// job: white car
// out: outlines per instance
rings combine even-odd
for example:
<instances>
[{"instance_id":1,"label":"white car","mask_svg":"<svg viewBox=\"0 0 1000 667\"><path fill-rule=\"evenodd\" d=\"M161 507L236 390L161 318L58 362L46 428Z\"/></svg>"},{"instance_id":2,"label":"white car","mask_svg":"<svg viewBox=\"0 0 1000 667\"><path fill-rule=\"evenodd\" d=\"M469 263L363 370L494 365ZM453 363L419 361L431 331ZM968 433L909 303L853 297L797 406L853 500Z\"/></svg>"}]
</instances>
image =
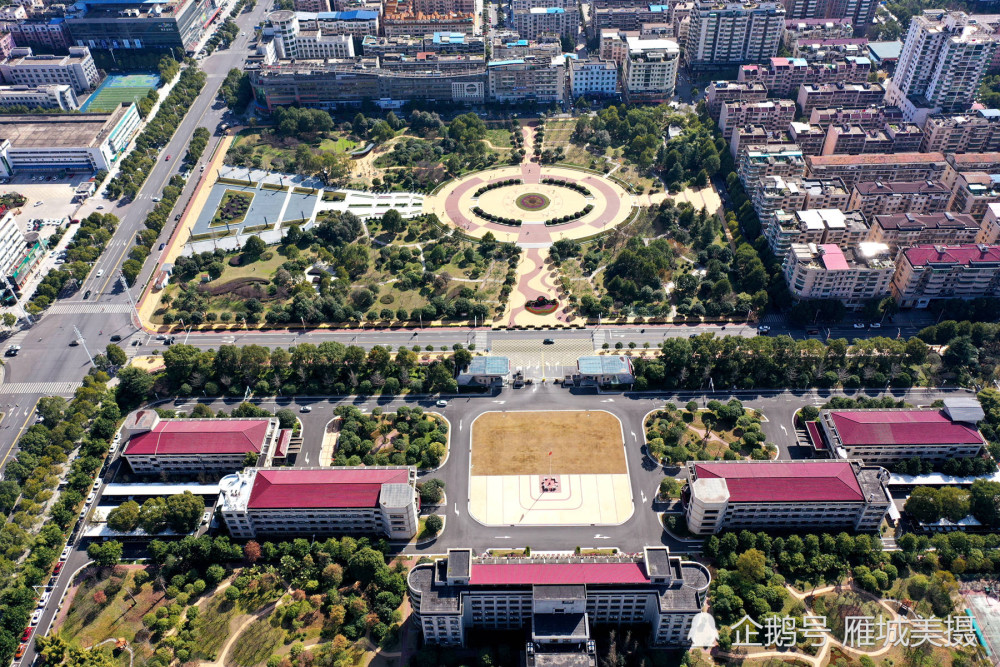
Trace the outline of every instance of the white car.
<instances>
[{"instance_id":1,"label":"white car","mask_svg":"<svg viewBox=\"0 0 1000 667\"><path fill-rule=\"evenodd\" d=\"M40 206L44 203L41 201L36 201L33 206L36 207Z\"/></svg>"},{"instance_id":2,"label":"white car","mask_svg":"<svg viewBox=\"0 0 1000 667\"><path fill-rule=\"evenodd\" d=\"M92 487L92 491L96 492L100 487L102 483L102 481L100 478L96 479Z\"/></svg>"},{"instance_id":3,"label":"white car","mask_svg":"<svg viewBox=\"0 0 1000 667\"><path fill-rule=\"evenodd\" d=\"M858 329L864 329L866 326L862 323L857 322L853 324L853 328Z\"/></svg>"},{"instance_id":4,"label":"white car","mask_svg":"<svg viewBox=\"0 0 1000 667\"><path fill-rule=\"evenodd\" d=\"M39 609L43 609L47 603L51 596L51 592L47 591L43 593L38 601L38 605L37 605Z\"/></svg>"},{"instance_id":5,"label":"white car","mask_svg":"<svg viewBox=\"0 0 1000 667\"><path fill-rule=\"evenodd\" d=\"M104 270L103 269L99 269L96 274L96 277L99 278L103 276L104 272Z\"/></svg>"},{"instance_id":6,"label":"white car","mask_svg":"<svg viewBox=\"0 0 1000 667\"><path fill-rule=\"evenodd\" d=\"M60 557L60 561L66 561L70 555L72 551L72 547L67 546L63 551Z\"/></svg>"},{"instance_id":7,"label":"white car","mask_svg":"<svg viewBox=\"0 0 1000 667\"><path fill-rule=\"evenodd\" d=\"M210 523L212 517L212 513L211 510L206 510L203 515L202 522L203 525L206 525Z\"/></svg>"},{"instance_id":8,"label":"white car","mask_svg":"<svg viewBox=\"0 0 1000 667\"><path fill-rule=\"evenodd\" d=\"M446 400L441 399L437 401L435 405L440 408L448 407L447 406L448 404Z\"/></svg>"},{"instance_id":9,"label":"white car","mask_svg":"<svg viewBox=\"0 0 1000 667\"><path fill-rule=\"evenodd\" d=\"M96 498L96 492L91 492L88 496L86 500L86 504L88 505L93 502Z\"/></svg>"},{"instance_id":10,"label":"white car","mask_svg":"<svg viewBox=\"0 0 1000 667\"><path fill-rule=\"evenodd\" d=\"M874 329L878 329L882 326L880 322L870 323L870 328Z\"/></svg>"},{"instance_id":11,"label":"white car","mask_svg":"<svg viewBox=\"0 0 1000 667\"><path fill-rule=\"evenodd\" d=\"M43 611L42 609L36 609L34 613L32 614L30 622L30 626L36 626L40 622Z\"/></svg>"}]
</instances>

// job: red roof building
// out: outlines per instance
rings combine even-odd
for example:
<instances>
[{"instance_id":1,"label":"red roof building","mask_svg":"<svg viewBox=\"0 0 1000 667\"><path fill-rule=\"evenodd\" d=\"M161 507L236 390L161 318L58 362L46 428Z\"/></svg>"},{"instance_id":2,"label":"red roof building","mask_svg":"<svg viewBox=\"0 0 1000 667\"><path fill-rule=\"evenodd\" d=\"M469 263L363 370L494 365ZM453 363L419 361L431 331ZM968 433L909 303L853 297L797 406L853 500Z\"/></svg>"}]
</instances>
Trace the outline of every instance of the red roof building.
<instances>
[{"instance_id":1,"label":"red roof building","mask_svg":"<svg viewBox=\"0 0 1000 667\"><path fill-rule=\"evenodd\" d=\"M225 477L220 483L219 507L232 537L243 539L270 536L327 535L345 533L386 535L391 538L408 539L416 533L418 516L418 496L415 489L416 473L413 467L363 467L304 468L255 468Z\"/></svg>"},{"instance_id":2,"label":"red roof building","mask_svg":"<svg viewBox=\"0 0 1000 667\"><path fill-rule=\"evenodd\" d=\"M926 308L934 299L968 299L1000 296L1000 245L967 244L962 245L923 245L905 249L897 257L895 274L891 285L893 294L902 307Z\"/></svg>"},{"instance_id":3,"label":"red roof building","mask_svg":"<svg viewBox=\"0 0 1000 667\"><path fill-rule=\"evenodd\" d=\"M864 466L860 461L731 461L690 463L687 470L688 483L682 496L686 504L688 529L697 535L746 528L752 530L852 529L856 531L873 531L878 529L890 503L886 488L888 473L881 468Z\"/></svg>"},{"instance_id":4,"label":"red roof building","mask_svg":"<svg viewBox=\"0 0 1000 667\"><path fill-rule=\"evenodd\" d=\"M952 458L965 458L978 456L986 443L974 424L954 421L941 409L905 409L900 410L823 410L818 421L820 436L833 453L840 458L856 458L872 465L888 465L915 457L923 460L942 461Z\"/></svg>"},{"instance_id":5,"label":"red roof building","mask_svg":"<svg viewBox=\"0 0 1000 667\"><path fill-rule=\"evenodd\" d=\"M153 410L141 410L129 416L123 429L129 437L122 454L135 472L142 474L219 472L232 472L243 467L248 455L254 455L259 463L266 464L274 455L280 432L277 419L161 419Z\"/></svg>"}]
</instances>

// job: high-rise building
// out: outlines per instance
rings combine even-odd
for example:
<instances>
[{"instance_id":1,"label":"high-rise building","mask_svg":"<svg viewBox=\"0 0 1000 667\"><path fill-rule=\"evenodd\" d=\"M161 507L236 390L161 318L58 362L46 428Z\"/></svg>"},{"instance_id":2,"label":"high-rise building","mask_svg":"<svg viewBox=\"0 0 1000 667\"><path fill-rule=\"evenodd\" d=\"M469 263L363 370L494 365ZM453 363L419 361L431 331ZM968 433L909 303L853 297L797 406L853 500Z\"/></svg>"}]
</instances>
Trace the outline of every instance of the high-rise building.
<instances>
[{"instance_id":1,"label":"high-rise building","mask_svg":"<svg viewBox=\"0 0 1000 667\"><path fill-rule=\"evenodd\" d=\"M955 246L933 245L922 245L906 249L899 253L895 275L892 282L892 292L898 303L905 308L927 308L932 300L943 299L970 299L984 297L995 297L1000 295L1000 245L968 244Z\"/></svg>"},{"instance_id":2,"label":"high-rise building","mask_svg":"<svg viewBox=\"0 0 1000 667\"><path fill-rule=\"evenodd\" d=\"M82 2L67 6L65 21L73 44L94 49L132 49L137 50L160 49L165 50L178 49L191 52L212 24L212 19L222 11L216 0L166 0L161 3L149 3L133 0L105 0L101 2Z\"/></svg>"},{"instance_id":3,"label":"high-rise building","mask_svg":"<svg viewBox=\"0 0 1000 667\"><path fill-rule=\"evenodd\" d=\"M781 41L784 28L785 10L781 4L776 2L750 2L742 3L701 0L690 14L690 26L687 38L685 58L691 68L702 68L758 62L762 63L775 56Z\"/></svg>"},{"instance_id":4,"label":"high-rise building","mask_svg":"<svg viewBox=\"0 0 1000 667\"><path fill-rule=\"evenodd\" d=\"M644 102L655 103L667 101L674 93L680 55L680 49L675 41L664 39L642 39L630 35L627 39L629 50L623 73L623 85L627 100L632 103Z\"/></svg>"},{"instance_id":5,"label":"high-rise building","mask_svg":"<svg viewBox=\"0 0 1000 667\"><path fill-rule=\"evenodd\" d=\"M541 33L554 33L575 39L580 29L580 16L579 9L574 6L569 8L557 7L536 7L531 9L514 11L512 16L513 26L522 39L536 39Z\"/></svg>"},{"instance_id":6,"label":"high-rise building","mask_svg":"<svg viewBox=\"0 0 1000 667\"><path fill-rule=\"evenodd\" d=\"M878 4L877 0L786 0L784 3L788 19L846 19L852 24L856 32L863 33L874 17Z\"/></svg>"},{"instance_id":7,"label":"high-rise building","mask_svg":"<svg viewBox=\"0 0 1000 667\"><path fill-rule=\"evenodd\" d=\"M48 84L66 84L71 86L76 94L94 90L100 82L101 78L89 49L85 47L70 47L69 55L33 54L32 48L18 48L13 51L10 58L0 63L0 75L6 83L33 86Z\"/></svg>"},{"instance_id":8,"label":"high-rise building","mask_svg":"<svg viewBox=\"0 0 1000 667\"><path fill-rule=\"evenodd\" d=\"M912 19L895 72L887 87L886 99L888 103L905 108L905 100L918 108L935 108L947 111L967 110L973 101L980 82L997 49L997 38L990 29L973 21L964 12L945 12L941 10L928 10Z\"/></svg>"}]
</instances>

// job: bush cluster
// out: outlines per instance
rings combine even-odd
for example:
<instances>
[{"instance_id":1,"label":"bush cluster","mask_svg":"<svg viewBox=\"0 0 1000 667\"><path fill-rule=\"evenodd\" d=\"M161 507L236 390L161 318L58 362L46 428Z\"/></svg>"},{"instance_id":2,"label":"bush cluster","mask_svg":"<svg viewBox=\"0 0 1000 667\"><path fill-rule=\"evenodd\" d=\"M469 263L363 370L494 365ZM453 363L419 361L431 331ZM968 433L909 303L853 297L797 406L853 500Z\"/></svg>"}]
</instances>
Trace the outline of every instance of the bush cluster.
<instances>
[{"instance_id":1,"label":"bush cluster","mask_svg":"<svg viewBox=\"0 0 1000 667\"><path fill-rule=\"evenodd\" d=\"M522 222L521 220L494 215L486 212L477 206L472 209L474 214L483 219L500 224L517 227L521 226Z\"/></svg>"},{"instance_id":2,"label":"bush cluster","mask_svg":"<svg viewBox=\"0 0 1000 667\"><path fill-rule=\"evenodd\" d=\"M586 196L590 196L591 194L590 190L584 186L578 183L561 179L545 178L540 181L544 184L553 185L561 187L565 187L576 191Z\"/></svg>"},{"instance_id":3,"label":"bush cluster","mask_svg":"<svg viewBox=\"0 0 1000 667\"><path fill-rule=\"evenodd\" d=\"M488 184L478 189L475 193L474 197L478 197L489 191L503 187L522 184L522 179L508 179Z\"/></svg>"},{"instance_id":4,"label":"bush cluster","mask_svg":"<svg viewBox=\"0 0 1000 667\"><path fill-rule=\"evenodd\" d=\"M544 224L547 226L552 226L576 220L590 213L594 209L593 205L589 204L582 210L556 218L546 220Z\"/></svg>"}]
</instances>

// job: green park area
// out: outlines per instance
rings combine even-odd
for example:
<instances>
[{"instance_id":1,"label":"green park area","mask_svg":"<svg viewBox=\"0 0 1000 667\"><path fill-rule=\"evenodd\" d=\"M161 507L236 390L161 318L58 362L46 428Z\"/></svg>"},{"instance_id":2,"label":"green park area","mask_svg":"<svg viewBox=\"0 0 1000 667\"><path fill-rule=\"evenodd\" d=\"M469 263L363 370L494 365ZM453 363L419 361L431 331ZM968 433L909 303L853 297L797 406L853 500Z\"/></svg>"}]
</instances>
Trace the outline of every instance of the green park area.
<instances>
[{"instance_id":1,"label":"green park area","mask_svg":"<svg viewBox=\"0 0 1000 667\"><path fill-rule=\"evenodd\" d=\"M447 424L440 415L425 413L421 407L410 408L404 407L393 413L384 413L378 408L371 414L363 414L358 408L351 406L339 406L334 412L340 419L340 430L332 465L412 465L427 469L438 467L446 459L449 439ZM411 356L416 360L416 353L404 348L396 354Z\"/></svg>"},{"instance_id":2,"label":"green park area","mask_svg":"<svg viewBox=\"0 0 1000 667\"><path fill-rule=\"evenodd\" d=\"M297 163L297 156L303 156L307 150L312 155L328 153L344 155L360 147L358 141L341 132L334 130L309 134L283 136L272 129L257 128L241 131L232 144L226 157L226 163L235 166L250 167L283 172L294 171Z\"/></svg>"},{"instance_id":3,"label":"green park area","mask_svg":"<svg viewBox=\"0 0 1000 667\"><path fill-rule=\"evenodd\" d=\"M162 292L154 323L190 325L280 323L296 324L427 323L440 320L483 321L502 308L511 288L510 266L520 254L512 244L468 241L457 236L442 236L439 226L425 220L410 223L391 210L377 222L377 234L408 238L410 225L414 225L414 242L409 245L382 245L370 239L359 219L351 213L330 213L308 232L291 226L282 244L271 248L254 236L237 252L214 251L176 259L172 283Z\"/></svg>"},{"instance_id":4,"label":"green park area","mask_svg":"<svg viewBox=\"0 0 1000 667\"><path fill-rule=\"evenodd\" d=\"M36 640L47 665L74 667L166 667L172 664L212 664L221 667L272 667L313 664L358 664L366 651L398 645L407 566L400 560L388 567L382 552L372 547L367 539L298 540L276 543L252 541L243 546L230 544L227 538L203 537L174 542L154 541L150 546L152 565L113 565L112 556L121 552L121 544L112 541L93 549L97 564L80 572L68 611L56 623L51 634Z\"/></svg>"},{"instance_id":5,"label":"green park area","mask_svg":"<svg viewBox=\"0 0 1000 667\"><path fill-rule=\"evenodd\" d=\"M244 220L252 202L254 196L252 192L239 191L233 190L226 190L221 200L218 208L211 221L210 226L232 225L236 225Z\"/></svg>"},{"instance_id":6,"label":"green park area","mask_svg":"<svg viewBox=\"0 0 1000 667\"><path fill-rule=\"evenodd\" d=\"M745 409L739 400L733 399L727 403L711 400L704 409L692 400L682 410L672 403L667 403L663 408L648 415L645 422L646 446L651 457L666 464L674 465L694 460L725 460L752 459L767 460L773 457L774 445L765 445L765 437L761 428L761 415L755 411Z\"/></svg>"}]
</instances>

